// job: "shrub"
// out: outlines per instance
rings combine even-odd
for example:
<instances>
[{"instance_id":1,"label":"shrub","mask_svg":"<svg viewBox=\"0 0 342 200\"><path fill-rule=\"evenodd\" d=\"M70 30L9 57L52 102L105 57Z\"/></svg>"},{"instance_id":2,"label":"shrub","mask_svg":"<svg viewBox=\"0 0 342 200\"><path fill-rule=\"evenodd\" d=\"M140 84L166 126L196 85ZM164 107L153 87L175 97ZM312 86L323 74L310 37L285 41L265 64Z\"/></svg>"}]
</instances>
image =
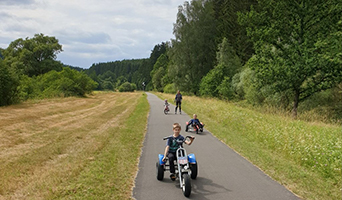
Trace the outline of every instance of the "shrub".
<instances>
[{"instance_id":1,"label":"shrub","mask_svg":"<svg viewBox=\"0 0 342 200\"><path fill-rule=\"evenodd\" d=\"M217 91L218 89L218 94L224 99L234 99L235 97L234 92L232 88L230 79L229 77L225 77L222 83L218 86Z\"/></svg>"},{"instance_id":2,"label":"shrub","mask_svg":"<svg viewBox=\"0 0 342 200\"><path fill-rule=\"evenodd\" d=\"M19 80L16 78L15 74L11 72L9 68L4 64L2 60L0 60L0 106L2 106L9 105L18 101L18 92L17 88L19 84Z\"/></svg>"},{"instance_id":3,"label":"shrub","mask_svg":"<svg viewBox=\"0 0 342 200\"><path fill-rule=\"evenodd\" d=\"M136 87L135 83L134 85L128 82L127 82L123 83L123 84L119 86L119 92L132 92L135 91L133 90L137 88Z\"/></svg>"},{"instance_id":4,"label":"shrub","mask_svg":"<svg viewBox=\"0 0 342 200\"><path fill-rule=\"evenodd\" d=\"M62 72L58 72L53 70L49 72L39 76L31 78L25 75L21 76L19 91L20 98L23 100L27 100L29 98L44 98L57 97L80 96L84 96L89 93L90 93L97 87L97 83L90 78L85 73L76 71L69 68L63 68Z\"/></svg>"},{"instance_id":5,"label":"shrub","mask_svg":"<svg viewBox=\"0 0 342 200\"><path fill-rule=\"evenodd\" d=\"M177 92L177 90L174 84L173 83L171 84L167 84L164 88L164 93L168 93L173 94Z\"/></svg>"}]
</instances>

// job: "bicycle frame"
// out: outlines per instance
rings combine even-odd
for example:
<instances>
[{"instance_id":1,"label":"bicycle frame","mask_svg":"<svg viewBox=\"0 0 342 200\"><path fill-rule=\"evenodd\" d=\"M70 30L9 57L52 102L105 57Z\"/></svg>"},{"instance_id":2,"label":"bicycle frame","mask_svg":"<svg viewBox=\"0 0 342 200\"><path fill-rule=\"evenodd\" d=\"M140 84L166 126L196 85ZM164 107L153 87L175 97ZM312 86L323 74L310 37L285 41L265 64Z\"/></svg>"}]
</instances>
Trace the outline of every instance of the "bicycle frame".
<instances>
[{"instance_id":1,"label":"bicycle frame","mask_svg":"<svg viewBox=\"0 0 342 200\"><path fill-rule=\"evenodd\" d=\"M187 174L191 175L191 171L189 166L188 157L186 150L182 147L181 147L176 150L177 159L177 163L178 177L180 182L180 186L181 188L183 187L182 176L185 173L189 173Z\"/></svg>"}]
</instances>

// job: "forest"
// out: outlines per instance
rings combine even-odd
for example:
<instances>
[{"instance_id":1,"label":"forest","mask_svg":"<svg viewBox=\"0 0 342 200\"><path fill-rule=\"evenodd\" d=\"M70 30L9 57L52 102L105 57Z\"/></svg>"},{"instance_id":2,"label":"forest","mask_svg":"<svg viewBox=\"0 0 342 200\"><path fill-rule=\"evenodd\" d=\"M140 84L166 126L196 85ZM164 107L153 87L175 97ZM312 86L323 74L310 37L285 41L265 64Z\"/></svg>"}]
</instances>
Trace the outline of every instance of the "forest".
<instances>
[{"instance_id":1,"label":"forest","mask_svg":"<svg viewBox=\"0 0 342 200\"><path fill-rule=\"evenodd\" d=\"M296 119L298 110L315 110L335 119L341 119L342 113L342 46L342 3L336 0L322 1L311 1L303 0L299 1L233 0L194 0L185 2L179 8L173 32L175 38L170 41L164 42L155 46L149 59L94 64L86 73L99 83L99 89L109 89L117 87L123 80L136 84L138 89L142 89L142 82L147 84L146 89L170 93L174 93L178 90L190 95L219 98L231 101L244 101L252 105L259 106L265 105L278 108L291 113Z\"/></svg>"},{"instance_id":2,"label":"forest","mask_svg":"<svg viewBox=\"0 0 342 200\"><path fill-rule=\"evenodd\" d=\"M339 122L342 118L342 37L342 3L338 0L317 0L313 1L303 0L296 1L292 0L191 0L179 6L173 30L174 38L169 41L163 41L153 47L149 58L95 63L88 69L80 69L65 65L55 60L56 56L63 49L56 38L37 34L34 38L19 39L11 43L7 49L0 49L0 88L1 96L0 105L7 105L30 98L56 96L84 95L94 90L116 90L120 91L149 90L171 93L181 90L183 94L222 99L235 102L245 102L254 106L265 106L278 108L292 114L296 119L298 111L317 111ZM31 49L30 40L41 42L41 48Z\"/></svg>"}]
</instances>

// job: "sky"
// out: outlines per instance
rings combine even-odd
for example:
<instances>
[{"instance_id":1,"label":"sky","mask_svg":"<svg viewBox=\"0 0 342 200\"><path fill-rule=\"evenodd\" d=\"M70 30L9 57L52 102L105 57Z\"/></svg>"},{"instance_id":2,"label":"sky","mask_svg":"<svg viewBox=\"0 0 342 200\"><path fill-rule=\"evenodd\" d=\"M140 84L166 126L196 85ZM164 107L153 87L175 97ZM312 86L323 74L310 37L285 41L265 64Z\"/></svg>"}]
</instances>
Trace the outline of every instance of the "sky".
<instances>
[{"instance_id":1,"label":"sky","mask_svg":"<svg viewBox=\"0 0 342 200\"><path fill-rule=\"evenodd\" d=\"M168 41L174 38L173 31L173 25L176 21L178 6L183 5L185 0L0 0L0 48L5 49L13 41L19 38L33 38L35 34L42 33L47 36L52 36L57 38L62 46L63 51L57 55L57 59L65 64L77 67L88 68L95 63L116 61L126 59L130 59L149 58L151 52L155 45Z\"/></svg>"}]
</instances>

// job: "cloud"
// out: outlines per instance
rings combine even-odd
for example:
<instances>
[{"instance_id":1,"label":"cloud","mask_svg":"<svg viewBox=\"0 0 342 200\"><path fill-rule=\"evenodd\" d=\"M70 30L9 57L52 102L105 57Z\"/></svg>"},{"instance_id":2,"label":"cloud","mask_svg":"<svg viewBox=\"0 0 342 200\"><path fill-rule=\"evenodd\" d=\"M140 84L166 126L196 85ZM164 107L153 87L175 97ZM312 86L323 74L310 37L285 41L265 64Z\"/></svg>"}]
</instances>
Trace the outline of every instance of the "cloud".
<instances>
[{"instance_id":1,"label":"cloud","mask_svg":"<svg viewBox=\"0 0 342 200\"><path fill-rule=\"evenodd\" d=\"M183 4L184 0L133 0L129 1L125 0L86 0L48 0L0 0L0 13L1 20L0 27L0 48L6 48L10 42L20 38L32 37L37 33L42 33L49 36L55 36L63 47L63 52L58 55L58 59L67 64L87 68L94 63L136 58L148 58L154 46L161 43L169 40L173 37L172 32L179 5Z\"/></svg>"},{"instance_id":2,"label":"cloud","mask_svg":"<svg viewBox=\"0 0 342 200\"><path fill-rule=\"evenodd\" d=\"M64 43L65 44L71 44L75 43L82 44L105 44L111 42L111 38L109 34L102 32L79 32L77 31L73 32L61 30L54 32L58 35L60 35L58 39Z\"/></svg>"},{"instance_id":3,"label":"cloud","mask_svg":"<svg viewBox=\"0 0 342 200\"><path fill-rule=\"evenodd\" d=\"M33 0L0 0L0 5L26 5L35 3L35 1Z\"/></svg>"}]
</instances>

